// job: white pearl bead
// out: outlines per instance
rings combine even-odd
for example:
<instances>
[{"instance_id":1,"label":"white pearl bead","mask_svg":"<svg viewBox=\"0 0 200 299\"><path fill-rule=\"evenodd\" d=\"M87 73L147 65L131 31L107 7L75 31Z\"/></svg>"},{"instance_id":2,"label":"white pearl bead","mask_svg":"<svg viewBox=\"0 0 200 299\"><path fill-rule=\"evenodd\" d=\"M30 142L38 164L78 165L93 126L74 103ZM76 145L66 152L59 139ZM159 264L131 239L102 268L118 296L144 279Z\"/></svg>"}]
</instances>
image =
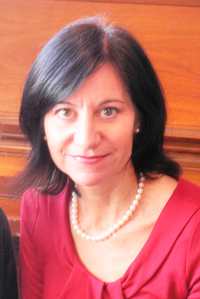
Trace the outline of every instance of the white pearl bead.
<instances>
[{"instance_id":1,"label":"white pearl bead","mask_svg":"<svg viewBox=\"0 0 200 299\"><path fill-rule=\"evenodd\" d=\"M119 224L118 223L114 225L114 229L117 230L119 228Z\"/></svg>"},{"instance_id":2,"label":"white pearl bead","mask_svg":"<svg viewBox=\"0 0 200 299\"><path fill-rule=\"evenodd\" d=\"M79 227L76 223L74 226L75 231L76 230L80 229L79 228Z\"/></svg>"},{"instance_id":3,"label":"white pearl bead","mask_svg":"<svg viewBox=\"0 0 200 299\"><path fill-rule=\"evenodd\" d=\"M86 237L86 233L83 232L81 235L82 238L85 238Z\"/></svg>"},{"instance_id":4,"label":"white pearl bead","mask_svg":"<svg viewBox=\"0 0 200 299\"><path fill-rule=\"evenodd\" d=\"M109 231L111 235L113 234L115 230L113 229L115 228L110 228Z\"/></svg>"},{"instance_id":5,"label":"white pearl bead","mask_svg":"<svg viewBox=\"0 0 200 299\"><path fill-rule=\"evenodd\" d=\"M136 209L135 205L131 205L130 208L131 211L134 211Z\"/></svg>"},{"instance_id":6,"label":"white pearl bead","mask_svg":"<svg viewBox=\"0 0 200 299\"><path fill-rule=\"evenodd\" d=\"M142 173L140 173L140 182L144 182L145 179Z\"/></svg>"},{"instance_id":7,"label":"white pearl bead","mask_svg":"<svg viewBox=\"0 0 200 299\"><path fill-rule=\"evenodd\" d=\"M138 194L142 194L143 190L144 189L139 188L137 192Z\"/></svg>"},{"instance_id":8,"label":"white pearl bead","mask_svg":"<svg viewBox=\"0 0 200 299\"><path fill-rule=\"evenodd\" d=\"M137 194L135 197L135 200L140 200L141 198L141 194Z\"/></svg>"},{"instance_id":9,"label":"white pearl bead","mask_svg":"<svg viewBox=\"0 0 200 299\"><path fill-rule=\"evenodd\" d=\"M120 227L121 226L124 224L124 220L122 219L120 219L118 223L119 223Z\"/></svg>"},{"instance_id":10,"label":"white pearl bead","mask_svg":"<svg viewBox=\"0 0 200 299\"><path fill-rule=\"evenodd\" d=\"M72 214L72 220L73 218L76 222L77 218L77 214Z\"/></svg>"},{"instance_id":11,"label":"white pearl bead","mask_svg":"<svg viewBox=\"0 0 200 299\"><path fill-rule=\"evenodd\" d=\"M72 224L75 225L76 224L76 220L74 219L72 219Z\"/></svg>"},{"instance_id":12,"label":"white pearl bead","mask_svg":"<svg viewBox=\"0 0 200 299\"><path fill-rule=\"evenodd\" d=\"M101 234L100 238L101 240L105 239L105 234Z\"/></svg>"},{"instance_id":13,"label":"white pearl bead","mask_svg":"<svg viewBox=\"0 0 200 299\"><path fill-rule=\"evenodd\" d=\"M75 216L77 214L77 210L74 208L72 208L72 212Z\"/></svg>"},{"instance_id":14,"label":"white pearl bead","mask_svg":"<svg viewBox=\"0 0 200 299\"><path fill-rule=\"evenodd\" d=\"M125 213L130 217L132 215L132 211L130 210L129 210Z\"/></svg>"},{"instance_id":15,"label":"white pearl bead","mask_svg":"<svg viewBox=\"0 0 200 299\"><path fill-rule=\"evenodd\" d=\"M124 215L123 218L124 221L127 221L129 217L126 215Z\"/></svg>"},{"instance_id":16,"label":"white pearl bead","mask_svg":"<svg viewBox=\"0 0 200 299\"><path fill-rule=\"evenodd\" d=\"M110 234L107 230L105 233L105 234L106 239L109 235L110 237Z\"/></svg>"}]
</instances>

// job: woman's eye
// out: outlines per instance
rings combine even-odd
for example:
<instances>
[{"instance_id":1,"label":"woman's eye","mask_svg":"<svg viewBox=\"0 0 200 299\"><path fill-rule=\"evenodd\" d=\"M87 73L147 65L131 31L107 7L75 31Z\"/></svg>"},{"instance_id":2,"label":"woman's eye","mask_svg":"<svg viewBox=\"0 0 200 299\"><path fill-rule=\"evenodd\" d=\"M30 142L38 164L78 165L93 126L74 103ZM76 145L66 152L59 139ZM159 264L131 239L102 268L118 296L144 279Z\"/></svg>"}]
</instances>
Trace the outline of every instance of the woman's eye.
<instances>
[{"instance_id":1,"label":"woman's eye","mask_svg":"<svg viewBox=\"0 0 200 299\"><path fill-rule=\"evenodd\" d=\"M58 111L59 116L66 118L70 118L68 117L72 116L72 111L69 109L62 109Z\"/></svg>"},{"instance_id":2,"label":"woman's eye","mask_svg":"<svg viewBox=\"0 0 200 299\"><path fill-rule=\"evenodd\" d=\"M118 109L111 107L107 107L109 108L105 108L100 112L104 115L103 116L107 117L114 116L116 114L117 110Z\"/></svg>"}]
</instances>

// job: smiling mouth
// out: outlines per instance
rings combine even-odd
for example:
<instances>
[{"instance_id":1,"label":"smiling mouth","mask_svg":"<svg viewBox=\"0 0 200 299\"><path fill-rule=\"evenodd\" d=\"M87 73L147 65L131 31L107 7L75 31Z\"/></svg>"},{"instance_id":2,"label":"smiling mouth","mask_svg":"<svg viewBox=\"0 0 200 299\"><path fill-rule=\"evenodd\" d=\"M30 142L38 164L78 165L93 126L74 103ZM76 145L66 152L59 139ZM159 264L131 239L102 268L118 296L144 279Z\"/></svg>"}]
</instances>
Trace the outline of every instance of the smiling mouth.
<instances>
[{"instance_id":1,"label":"smiling mouth","mask_svg":"<svg viewBox=\"0 0 200 299\"><path fill-rule=\"evenodd\" d=\"M94 156L90 157L84 156L72 156L75 160L81 163L86 164L90 164L97 163L101 161L106 157L109 155L102 155L100 156Z\"/></svg>"}]
</instances>

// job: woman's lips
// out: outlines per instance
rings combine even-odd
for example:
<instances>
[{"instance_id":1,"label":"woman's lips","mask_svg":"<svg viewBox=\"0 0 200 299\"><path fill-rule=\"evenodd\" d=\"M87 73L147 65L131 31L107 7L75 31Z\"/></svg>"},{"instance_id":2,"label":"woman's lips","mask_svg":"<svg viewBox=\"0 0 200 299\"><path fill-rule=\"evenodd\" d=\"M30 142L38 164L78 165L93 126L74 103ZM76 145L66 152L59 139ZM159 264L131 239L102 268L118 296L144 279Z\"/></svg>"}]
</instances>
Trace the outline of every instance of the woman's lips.
<instances>
[{"instance_id":1,"label":"woman's lips","mask_svg":"<svg viewBox=\"0 0 200 299\"><path fill-rule=\"evenodd\" d=\"M92 164L97 163L101 161L106 157L108 156L106 155L103 155L99 156L93 156L89 157L85 156L72 156L75 160L81 163L86 164Z\"/></svg>"}]
</instances>

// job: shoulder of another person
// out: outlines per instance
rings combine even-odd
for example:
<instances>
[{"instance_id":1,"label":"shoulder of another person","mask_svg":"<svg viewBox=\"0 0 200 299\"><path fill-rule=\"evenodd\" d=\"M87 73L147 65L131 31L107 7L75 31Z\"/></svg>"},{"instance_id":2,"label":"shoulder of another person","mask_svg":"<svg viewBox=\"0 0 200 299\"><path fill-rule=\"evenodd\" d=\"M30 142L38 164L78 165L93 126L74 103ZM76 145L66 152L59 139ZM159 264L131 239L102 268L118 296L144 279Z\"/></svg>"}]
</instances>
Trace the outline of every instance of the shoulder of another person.
<instances>
[{"instance_id":1,"label":"shoulder of another person","mask_svg":"<svg viewBox=\"0 0 200 299\"><path fill-rule=\"evenodd\" d=\"M0 225L4 227L9 227L8 221L6 216L2 208L0 206Z\"/></svg>"}]
</instances>

